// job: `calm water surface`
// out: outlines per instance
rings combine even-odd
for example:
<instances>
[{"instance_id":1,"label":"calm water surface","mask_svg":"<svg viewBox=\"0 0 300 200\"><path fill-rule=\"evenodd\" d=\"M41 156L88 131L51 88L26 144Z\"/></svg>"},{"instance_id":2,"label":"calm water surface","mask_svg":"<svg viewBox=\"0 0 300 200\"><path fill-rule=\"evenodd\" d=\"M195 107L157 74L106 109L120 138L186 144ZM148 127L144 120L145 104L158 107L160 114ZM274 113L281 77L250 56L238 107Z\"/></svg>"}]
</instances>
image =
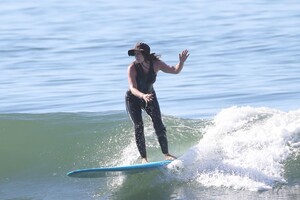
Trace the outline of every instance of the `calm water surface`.
<instances>
[{"instance_id":1,"label":"calm water surface","mask_svg":"<svg viewBox=\"0 0 300 200\"><path fill-rule=\"evenodd\" d=\"M300 4L296 1L289 0L272 2L264 1L247 1L237 2L228 0L224 2L196 1L183 2L179 1L153 1L149 2L131 1L125 3L118 1L88 1L82 2L62 1L1 1L1 29L0 33L1 57L0 65L1 71L0 87L2 94L0 112L5 113L24 112L28 113L61 112L95 112L113 110L124 110L124 93L127 88L127 67L133 58L127 56L127 51L138 41L145 41L152 47L152 51L162 55L162 59L171 66L178 62L178 53L185 48L189 49L191 55L180 75L160 74L155 86L160 100L163 113L179 116L194 117L211 116L223 108L233 105L242 105L265 106L287 111L299 108L300 88L299 73L300 53L300 22L299 18Z\"/></svg>"}]
</instances>

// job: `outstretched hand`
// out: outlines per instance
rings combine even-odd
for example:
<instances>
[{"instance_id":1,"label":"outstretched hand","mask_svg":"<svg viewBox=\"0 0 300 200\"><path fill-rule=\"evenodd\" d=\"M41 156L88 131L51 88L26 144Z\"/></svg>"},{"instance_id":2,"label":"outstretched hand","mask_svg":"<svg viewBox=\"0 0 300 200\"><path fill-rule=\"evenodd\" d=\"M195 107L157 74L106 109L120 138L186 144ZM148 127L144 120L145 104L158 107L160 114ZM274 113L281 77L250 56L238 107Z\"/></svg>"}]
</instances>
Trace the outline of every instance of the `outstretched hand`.
<instances>
[{"instance_id":1,"label":"outstretched hand","mask_svg":"<svg viewBox=\"0 0 300 200\"><path fill-rule=\"evenodd\" d=\"M187 49L186 49L182 51L183 52L179 54L179 59L180 63L184 63L186 61L190 54L189 53Z\"/></svg>"}]
</instances>

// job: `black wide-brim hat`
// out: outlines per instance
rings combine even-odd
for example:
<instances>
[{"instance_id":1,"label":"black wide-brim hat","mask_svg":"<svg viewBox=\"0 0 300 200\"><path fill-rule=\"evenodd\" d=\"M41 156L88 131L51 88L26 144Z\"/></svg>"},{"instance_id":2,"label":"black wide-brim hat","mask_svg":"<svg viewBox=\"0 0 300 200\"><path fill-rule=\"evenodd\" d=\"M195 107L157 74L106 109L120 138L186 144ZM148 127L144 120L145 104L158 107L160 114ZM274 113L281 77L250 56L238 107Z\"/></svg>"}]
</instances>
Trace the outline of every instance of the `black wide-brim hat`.
<instances>
[{"instance_id":1,"label":"black wide-brim hat","mask_svg":"<svg viewBox=\"0 0 300 200\"><path fill-rule=\"evenodd\" d=\"M140 42L138 43L137 43L133 49L128 50L128 54L129 56L133 56L135 55L135 51L140 51L144 52L148 54L150 54L150 49L149 45L148 45L145 43Z\"/></svg>"}]
</instances>

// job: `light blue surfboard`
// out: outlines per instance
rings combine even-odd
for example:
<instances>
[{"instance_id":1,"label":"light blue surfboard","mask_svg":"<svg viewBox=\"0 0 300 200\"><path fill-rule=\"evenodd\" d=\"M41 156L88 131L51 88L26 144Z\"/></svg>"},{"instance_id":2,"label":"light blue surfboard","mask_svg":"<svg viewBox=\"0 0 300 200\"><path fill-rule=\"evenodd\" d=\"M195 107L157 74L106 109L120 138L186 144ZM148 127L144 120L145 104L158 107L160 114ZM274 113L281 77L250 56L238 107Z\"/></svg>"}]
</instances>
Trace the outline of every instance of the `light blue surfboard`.
<instances>
[{"instance_id":1,"label":"light blue surfboard","mask_svg":"<svg viewBox=\"0 0 300 200\"><path fill-rule=\"evenodd\" d=\"M66 174L70 177L85 178L91 178L108 177L115 176L126 175L144 172L149 170L153 170L161 168L167 165L173 161L164 160L166 161L148 162L150 163L141 164L129 165L121 166L107 167L95 168L81 169L73 171L72 171Z\"/></svg>"}]
</instances>

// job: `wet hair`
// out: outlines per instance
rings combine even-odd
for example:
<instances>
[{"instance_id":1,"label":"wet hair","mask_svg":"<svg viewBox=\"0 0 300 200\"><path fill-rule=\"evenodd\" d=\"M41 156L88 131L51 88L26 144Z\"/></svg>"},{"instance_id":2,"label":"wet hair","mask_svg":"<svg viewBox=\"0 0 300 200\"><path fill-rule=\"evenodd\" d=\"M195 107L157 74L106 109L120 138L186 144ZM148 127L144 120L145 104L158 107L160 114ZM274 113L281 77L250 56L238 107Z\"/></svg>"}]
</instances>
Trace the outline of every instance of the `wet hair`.
<instances>
[{"instance_id":1,"label":"wet hair","mask_svg":"<svg viewBox=\"0 0 300 200\"><path fill-rule=\"evenodd\" d=\"M147 53L142 51L143 52L141 52L144 57L146 61L153 61L160 60L160 58L161 56L154 53L148 54Z\"/></svg>"}]
</instances>

